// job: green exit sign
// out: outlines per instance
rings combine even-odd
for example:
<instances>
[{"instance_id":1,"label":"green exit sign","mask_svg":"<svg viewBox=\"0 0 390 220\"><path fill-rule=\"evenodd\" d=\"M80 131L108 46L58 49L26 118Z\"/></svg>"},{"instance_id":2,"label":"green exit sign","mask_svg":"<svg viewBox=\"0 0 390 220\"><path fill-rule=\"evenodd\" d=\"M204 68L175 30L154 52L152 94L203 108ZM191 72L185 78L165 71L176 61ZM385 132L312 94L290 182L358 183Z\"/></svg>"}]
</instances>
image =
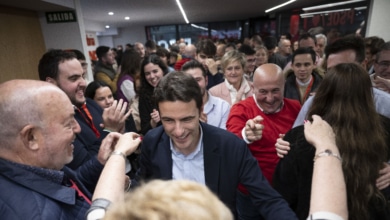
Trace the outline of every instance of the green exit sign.
<instances>
[{"instance_id":1,"label":"green exit sign","mask_svg":"<svg viewBox=\"0 0 390 220\"><path fill-rule=\"evenodd\" d=\"M57 12L46 12L46 18L48 23L56 23L73 22L77 22L77 18L75 12L76 11L61 11Z\"/></svg>"}]
</instances>

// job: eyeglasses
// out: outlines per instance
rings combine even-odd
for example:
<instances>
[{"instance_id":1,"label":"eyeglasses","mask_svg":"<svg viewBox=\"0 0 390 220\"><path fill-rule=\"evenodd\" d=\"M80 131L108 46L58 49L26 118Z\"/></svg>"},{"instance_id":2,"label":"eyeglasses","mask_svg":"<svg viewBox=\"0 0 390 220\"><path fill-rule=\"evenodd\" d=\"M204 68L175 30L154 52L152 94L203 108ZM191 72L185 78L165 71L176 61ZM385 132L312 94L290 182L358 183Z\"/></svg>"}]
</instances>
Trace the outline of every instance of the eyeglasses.
<instances>
[{"instance_id":1,"label":"eyeglasses","mask_svg":"<svg viewBox=\"0 0 390 220\"><path fill-rule=\"evenodd\" d=\"M380 61L382 62L377 62L377 63L379 66L379 68L384 69L386 69L390 67L390 61Z\"/></svg>"}]
</instances>

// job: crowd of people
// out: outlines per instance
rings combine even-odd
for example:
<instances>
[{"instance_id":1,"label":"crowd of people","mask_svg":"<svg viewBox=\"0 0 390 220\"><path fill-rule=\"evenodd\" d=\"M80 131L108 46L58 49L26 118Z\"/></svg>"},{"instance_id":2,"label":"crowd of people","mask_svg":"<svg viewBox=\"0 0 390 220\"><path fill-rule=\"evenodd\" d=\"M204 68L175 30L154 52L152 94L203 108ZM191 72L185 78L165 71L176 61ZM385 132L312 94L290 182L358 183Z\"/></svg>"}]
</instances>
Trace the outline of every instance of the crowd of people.
<instances>
[{"instance_id":1,"label":"crowd of people","mask_svg":"<svg viewBox=\"0 0 390 220\"><path fill-rule=\"evenodd\" d=\"M308 33L300 36L296 47L286 34L277 39L271 35L262 39L258 34L239 44L202 38L195 44L188 44L182 39L167 49L150 40L115 48L100 45L96 50L98 60L94 65L94 81L86 82L86 57L78 50L52 49L43 54L37 66L40 80L13 80L0 84L0 123L5 127L0 132L3 144L0 150L0 216L5 219L238 219L318 219L338 220L349 219L390 219L390 149L390 45L379 37L344 36L329 42L324 34L312 35Z\"/></svg>"}]
</instances>

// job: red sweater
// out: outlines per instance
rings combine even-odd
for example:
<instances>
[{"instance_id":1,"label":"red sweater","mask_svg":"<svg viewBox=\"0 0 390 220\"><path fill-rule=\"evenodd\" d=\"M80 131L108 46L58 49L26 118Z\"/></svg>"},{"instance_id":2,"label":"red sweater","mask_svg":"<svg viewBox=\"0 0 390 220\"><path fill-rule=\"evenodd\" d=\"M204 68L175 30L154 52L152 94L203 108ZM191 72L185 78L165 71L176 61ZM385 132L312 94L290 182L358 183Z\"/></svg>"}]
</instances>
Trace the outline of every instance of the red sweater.
<instances>
[{"instance_id":1,"label":"red sweater","mask_svg":"<svg viewBox=\"0 0 390 220\"><path fill-rule=\"evenodd\" d=\"M226 124L227 130L235 134L242 139L242 131L247 121L259 115L264 119L262 123L264 125L263 134L261 139L250 144L248 146L252 154L257 160L264 176L272 185L272 177L277 164L279 160L279 158L276 153L275 144L279 134L284 134L291 129L294 122L300 110L301 106L299 102L295 100L285 98L283 108L278 112L274 114L264 114L258 107L255 102L253 97L248 97L248 98L232 106L229 117ZM241 184L238 189L245 193L247 193L246 189Z\"/></svg>"}]
</instances>

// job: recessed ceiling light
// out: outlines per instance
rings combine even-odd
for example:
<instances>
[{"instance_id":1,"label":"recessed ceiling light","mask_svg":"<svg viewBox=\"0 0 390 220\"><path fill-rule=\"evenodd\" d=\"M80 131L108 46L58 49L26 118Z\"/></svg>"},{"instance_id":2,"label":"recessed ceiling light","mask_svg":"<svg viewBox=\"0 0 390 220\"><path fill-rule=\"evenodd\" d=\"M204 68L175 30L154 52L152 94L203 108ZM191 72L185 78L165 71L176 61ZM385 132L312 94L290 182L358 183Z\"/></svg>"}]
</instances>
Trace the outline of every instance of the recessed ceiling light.
<instances>
[{"instance_id":1,"label":"recessed ceiling light","mask_svg":"<svg viewBox=\"0 0 390 220\"><path fill-rule=\"evenodd\" d=\"M106 25L105 28L107 28L107 29L111 27L108 25Z\"/></svg>"},{"instance_id":2,"label":"recessed ceiling light","mask_svg":"<svg viewBox=\"0 0 390 220\"><path fill-rule=\"evenodd\" d=\"M125 17L125 20L130 20L130 17L126 16L128 17Z\"/></svg>"},{"instance_id":3,"label":"recessed ceiling light","mask_svg":"<svg viewBox=\"0 0 390 220\"><path fill-rule=\"evenodd\" d=\"M114 12L108 12L109 15L114 15Z\"/></svg>"}]
</instances>

